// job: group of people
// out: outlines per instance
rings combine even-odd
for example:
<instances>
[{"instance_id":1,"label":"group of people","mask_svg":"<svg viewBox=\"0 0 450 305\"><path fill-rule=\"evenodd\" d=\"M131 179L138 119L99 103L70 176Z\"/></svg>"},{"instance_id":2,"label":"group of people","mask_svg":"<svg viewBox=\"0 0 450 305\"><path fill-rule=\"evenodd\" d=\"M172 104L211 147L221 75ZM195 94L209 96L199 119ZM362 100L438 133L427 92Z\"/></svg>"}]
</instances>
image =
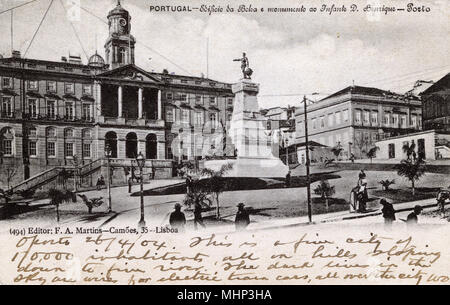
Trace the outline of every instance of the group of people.
<instances>
[{"instance_id":1,"label":"group of people","mask_svg":"<svg viewBox=\"0 0 450 305\"><path fill-rule=\"evenodd\" d=\"M356 194L355 198L356 200L355 204L352 208L359 212L363 213L367 211L368 194L367 189L367 176L363 169L358 175L358 180L357 185L352 191L353 194ZM396 212L392 204L385 199L381 199L379 203L383 206L382 210L382 214L386 227L391 227L393 223L396 219ZM404 221L409 225L414 225L418 223L418 215L420 215L422 211L422 207L420 205L416 205L411 213L407 217Z\"/></svg>"},{"instance_id":2,"label":"group of people","mask_svg":"<svg viewBox=\"0 0 450 305\"><path fill-rule=\"evenodd\" d=\"M169 219L169 223L172 228L176 229L180 232L183 232L185 230L186 222L186 218L185 214L181 210L181 204L177 203L174 208L175 210L170 215ZM248 211L245 208L245 204L240 202L237 206L238 210L236 214L235 221L235 227L237 231L245 230L250 223L250 219ZM194 227L196 231L199 225L204 228L206 227L203 221L202 214L202 209L201 205L196 203L194 207Z\"/></svg>"},{"instance_id":3,"label":"group of people","mask_svg":"<svg viewBox=\"0 0 450 305\"><path fill-rule=\"evenodd\" d=\"M393 203L390 203L386 200L381 198L380 203L383 206L382 211L382 216L383 216L386 227L391 227L393 223L396 219L396 215L395 217L396 212L392 204ZM406 220L404 220L408 226L413 226L418 224L418 217L421 213L423 209L420 205L416 205L411 213L407 216Z\"/></svg>"},{"instance_id":4,"label":"group of people","mask_svg":"<svg viewBox=\"0 0 450 305\"><path fill-rule=\"evenodd\" d=\"M350 207L351 212L356 211L362 213L366 212L366 205L368 201L367 182L367 176L363 169L361 170L358 176L357 186L353 188L351 192Z\"/></svg>"}]
</instances>

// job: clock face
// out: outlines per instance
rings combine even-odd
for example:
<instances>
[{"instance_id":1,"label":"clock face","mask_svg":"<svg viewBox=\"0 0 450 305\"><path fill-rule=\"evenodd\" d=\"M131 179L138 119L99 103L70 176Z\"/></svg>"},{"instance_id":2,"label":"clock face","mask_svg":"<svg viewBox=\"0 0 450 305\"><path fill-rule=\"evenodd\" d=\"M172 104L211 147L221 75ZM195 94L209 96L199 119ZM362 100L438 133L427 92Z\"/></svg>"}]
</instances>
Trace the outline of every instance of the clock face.
<instances>
[{"instance_id":1,"label":"clock face","mask_svg":"<svg viewBox=\"0 0 450 305\"><path fill-rule=\"evenodd\" d=\"M127 25L127 21L123 18L122 17L119 21L121 26L125 27Z\"/></svg>"}]
</instances>

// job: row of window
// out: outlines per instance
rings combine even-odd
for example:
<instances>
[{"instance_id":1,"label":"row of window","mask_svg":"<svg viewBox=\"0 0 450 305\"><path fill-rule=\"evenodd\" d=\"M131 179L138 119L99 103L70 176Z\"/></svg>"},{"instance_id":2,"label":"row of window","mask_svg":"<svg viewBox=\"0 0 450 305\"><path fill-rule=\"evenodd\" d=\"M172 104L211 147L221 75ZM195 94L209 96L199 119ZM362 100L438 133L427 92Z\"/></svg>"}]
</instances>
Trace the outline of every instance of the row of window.
<instances>
[{"instance_id":1,"label":"row of window","mask_svg":"<svg viewBox=\"0 0 450 305\"><path fill-rule=\"evenodd\" d=\"M38 99L34 98L27 98L27 105L28 113L31 118L37 118L39 114L44 114L41 108L40 110ZM2 97L1 112L3 117L12 117L14 112L13 101L12 97ZM45 103L45 109L44 111L47 118L55 118L60 114L58 110L58 105L56 100L47 99ZM72 101L64 101L64 113L61 114L68 119L73 119L76 117L75 112L75 103ZM82 103L82 118L87 120L91 120L93 116L92 112L93 108L91 103Z\"/></svg>"},{"instance_id":2,"label":"row of window","mask_svg":"<svg viewBox=\"0 0 450 305\"><path fill-rule=\"evenodd\" d=\"M3 156L10 157L14 155L14 139L5 138L2 140ZM70 158L76 155L75 144L76 143L68 142L64 144L64 158ZM49 158L56 158L56 141L46 141L46 156ZM28 142L28 153L29 157L38 157L38 141L32 140ZM91 158L92 154L91 147L92 149L91 143L82 143L82 154L83 158Z\"/></svg>"},{"instance_id":3,"label":"row of window","mask_svg":"<svg viewBox=\"0 0 450 305\"><path fill-rule=\"evenodd\" d=\"M412 127L415 128L421 126L421 116L413 114L410 117L409 127L408 124L407 115L405 114L393 113L385 112L383 116L383 122L382 122L384 126L391 126L397 128L397 127L406 128ZM368 126L368 125L375 126L379 126L378 117L378 111L360 110L355 110L355 118L354 123L358 125L362 124Z\"/></svg>"},{"instance_id":4,"label":"row of window","mask_svg":"<svg viewBox=\"0 0 450 305\"><path fill-rule=\"evenodd\" d=\"M2 89L13 89L13 77L2 77ZM48 92L57 93L57 81L46 81L46 91ZM64 85L64 93L71 94L75 94L75 83L65 82ZM39 80L28 80L27 83L27 89L34 91L39 89ZM82 94L92 96L92 84L82 84Z\"/></svg>"},{"instance_id":5,"label":"row of window","mask_svg":"<svg viewBox=\"0 0 450 305\"><path fill-rule=\"evenodd\" d=\"M191 99L188 94L184 93L177 93L167 92L166 95L166 99L169 100L178 100L183 102L190 103ZM196 95L193 98L196 104L205 104L205 101L209 101L210 104L217 105L217 97L215 96L210 96ZM233 98L227 98L227 106L232 107L233 105Z\"/></svg>"},{"instance_id":6,"label":"row of window","mask_svg":"<svg viewBox=\"0 0 450 305\"><path fill-rule=\"evenodd\" d=\"M57 134L56 133L56 128L52 127L48 127L45 132L45 136L48 138L56 138ZM75 133L73 128L68 128L64 130L64 138L66 139L70 139L75 137ZM35 127L31 127L27 129L27 133L28 137L32 138L37 137L37 130ZM92 132L90 129L86 129L82 131L82 138L85 139L90 139L92 136Z\"/></svg>"},{"instance_id":7,"label":"row of window","mask_svg":"<svg viewBox=\"0 0 450 305\"><path fill-rule=\"evenodd\" d=\"M345 122L349 121L349 111L347 108L346 110L338 111L334 113L331 113L327 115L327 123L328 121L327 127L331 127L335 125L339 125L343 122ZM311 119L312 129L318 129L325 128L325 115L322 116L318 117L316 117ZM303 130L303 126L304 122L303 121L299 121L298 126L298 130Z\"/></svg>"},{"instance_id":8,"label":"row of window","mask_svg":"<svg viewBox=\"0 0 450 305\"><path fill-rule=\"evenodd\" d=\"M193 111L191 114L191 110L187 109L180 109L180 122L186 124L191 122L191 115L193 116L194 124L201 127L205 122L205 115L203 111ZM170 107L166 109L166 121L172 123L176 122L176 116L175 109ZM219 123L219 113L215 112L211 112L209 115L209 121L213 127L217 127ZM228 120L231 120L232 113L228 113Z\"/></svg>"},{"instance_id":9,"label":"row of window","mask_svg":"<svg viewBox=\"0 0 450 305\"><path fill-rule=\"evenodd\" d=\"M421 126L421 115L412 114L410 117L410 123L408 127L407 114L402 114L385 112L383 116L383 125L389 127L387 126L406 128L411 127L416 128ZM349 110L337 111L339 112L332 113L311 119L312 130L328 127L328 128L339 125L343 122L349 122ZM355 110L354 124L358 125L373 126L379 126L378 115L378 111L360 110ZM298 126L299 131L303 129L303 122L299 121Z\"/></svg>"}]
</instances>

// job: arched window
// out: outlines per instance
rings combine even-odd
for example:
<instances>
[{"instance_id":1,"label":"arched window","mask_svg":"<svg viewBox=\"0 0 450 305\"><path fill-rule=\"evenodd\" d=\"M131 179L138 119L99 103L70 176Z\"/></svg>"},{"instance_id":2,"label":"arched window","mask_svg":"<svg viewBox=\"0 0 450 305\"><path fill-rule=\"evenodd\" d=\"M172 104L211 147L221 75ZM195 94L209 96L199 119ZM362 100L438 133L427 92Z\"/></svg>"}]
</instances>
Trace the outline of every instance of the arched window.
<instances>
[{"instance_id":1,"label":"arched window","mask_svg":"<svg viewBox=\"0 0 450 305\"><path fill-rule=\"evenodd\" d=\"M146 158L149 159L157 159L157 138L156 134L149 134L146 138Z\"/></svg>"},{"instance_id":2,"label":"arched window","mask_svg":"<svg viewBox=\"0 0 450 305\"><path fill-rule=\"evenodd\" d=\"M74 139L74 130L70 128L69 128L64 131L64 154L65 158L71 158L75 156L76 155Z\"/></svg>"},{"instance_id":3,"label":"arched window","mask_svg":"<svg viewBox=\"0 0 450 305\"><path fill-rule=\"evenodd\" d=\"M57 137L56 136L56 129L53 127L48 127L46 131L46 137L51 138Z\"/></svg>"},{"instance_id":4,"label":"arched window","mask_svg":"<svg viewBox=\"0 0 450 305\"><path fill-rule=\"evenodd\" d=\"M136 158L138 154L137 149L137 144L138 142L136 133L132 132L131 132L126 135L126 157L129 158Z\"/></svg>"},{"instance_id":5,"label":"arched window","mask_svg":"<svg viewBox=\"0 0 450 305\"><path fill-rule=\"evenodd\" d=\"M118 64L119 63L125 63L126 57L126 52L125 48L119 48Z\"/></svg>"},{"instance_id":6,"label":"arched window","mask_svg":"<svg viewBox=\"0 0 450 305\"><path fill-rule=\"evenodd\" d=\"M9 127L5 127L0 133L0 145L1 143L0 152L1 150L3 156L12 156L15 154L14 143L15 145L15 140L14 131Z\"/></svg>"},{"instance_id":7,"label":"arched window","mask_svg":"<svg viewBox=\"0 0 450 305\"><path fill-rule=\"evenodd\" d=\"M28 130L28 134L27 132L28 137L33 138L37 137L37 129L34 127L29 127Z\"/></svg>"},{"instance_id":8,"label":"arched window","mask_svg":"<svg viewBox=\"0 0 450 305\"><path fill-rule=\"evenodd\" d=\"M114 131L110 131L106 133L105 138L105 149L108 145L111 150L111 158L117 158L117 135Z\"/></svg>"},{"instance_id":9,"label":"arched window","mask_svg":"<svg viewBox=\"0 0 450 305\"><path fill-rule=\"evenodd\" d=\"M92 135L92 133L90 129L86 129L84 130L83 131L83 139L91 139Z\"/></svg>"},{"instance_id":10,"label":"arched window","mask_svg":"<svg viewBox=\"0 0 450 305\"><path fill-rule=\"evenodd\" d=\"M70 129L66 129L64 133L64 137L67 139L68 138L73 138L74 136L74 130L69 128Z\"/></svg>"},{"instance_id":11,"label":"arched window","mask_svg":"<svg viewBox=\"0 0 450 305\"><path fill-rule=\"evenodd\" d=\"M56 128L52 127L48 127L46 130L46 154L47 158L55 158L56 156L56 147L57 143L56 134Z\"/></svg>"}]
</instances>

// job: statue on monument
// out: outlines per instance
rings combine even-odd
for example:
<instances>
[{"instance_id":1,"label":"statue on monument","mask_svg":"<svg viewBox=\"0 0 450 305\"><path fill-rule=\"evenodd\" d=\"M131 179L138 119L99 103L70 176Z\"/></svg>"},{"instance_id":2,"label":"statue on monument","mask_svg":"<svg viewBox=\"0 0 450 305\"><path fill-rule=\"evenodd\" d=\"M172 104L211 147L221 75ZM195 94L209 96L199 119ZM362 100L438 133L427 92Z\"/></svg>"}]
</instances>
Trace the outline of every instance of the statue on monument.
<instances>
[{"instance_id":1,"label":"statue on monument","mask_svg":"<svg viewBox=\"0 0 450 305\"><path fill-rule=\"evenodd\" d=\"M232 60L241 62L241 68L243 75L244 79L251 79L251 75L253 74L253 70L249 67L249 61L247 57L245 51L242 56L242 58Z\"/></svg>"}]
</instances>

